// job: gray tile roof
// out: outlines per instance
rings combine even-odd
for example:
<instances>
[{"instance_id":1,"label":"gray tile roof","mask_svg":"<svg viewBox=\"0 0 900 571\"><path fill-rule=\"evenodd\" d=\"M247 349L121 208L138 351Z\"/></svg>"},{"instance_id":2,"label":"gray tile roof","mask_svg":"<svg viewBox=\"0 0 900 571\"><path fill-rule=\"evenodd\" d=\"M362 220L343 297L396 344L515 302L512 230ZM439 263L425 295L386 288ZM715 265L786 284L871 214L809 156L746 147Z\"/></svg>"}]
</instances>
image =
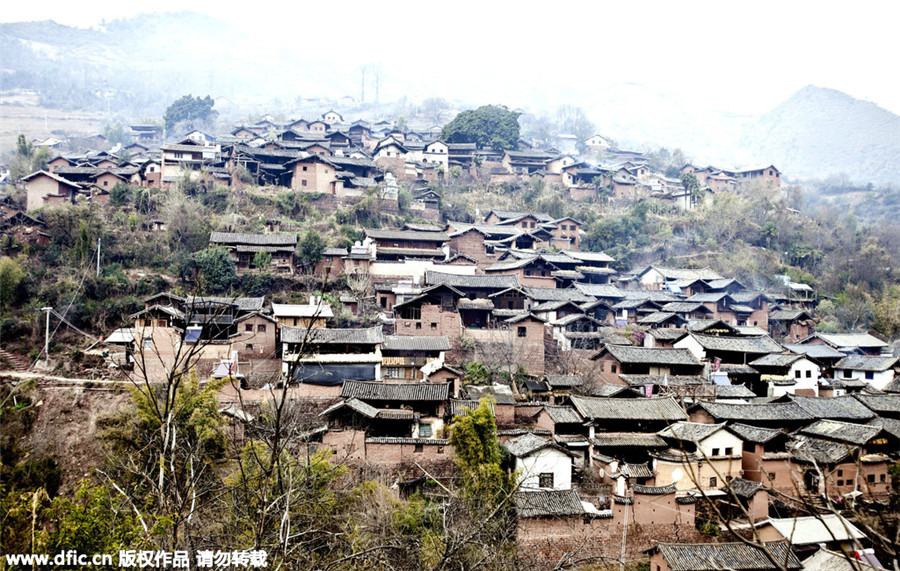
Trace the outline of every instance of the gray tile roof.
<instances>
[{"instance_id":1,"label":"gray tile roof","mask_svg":"<svg viewBox=\"0 0 900 571\"><path fill-rule=\"evenodd\" d=\"M519 518L555 517L583 517L585 512L576 490L548 490L546 491L538 491L518 492L515 497L516 511Z\"/></svg>"},{"instance_id":2,"label":"gray tile roof","mask_svg":"<svg viewBox=\"0 0 900 571\"><path fill-rule=\"evenodd\" d=\"M450 383L388 383L357 381L344 381L340 397L345 398L355 398L365 401L399 401L403 402L446 401L449 397Z\"/></svg>"},{"instance_id":3,"label":"gray tile roof","mask_svg":"<svg viewBox=\"0 0 900 571\"><path fill-rule=\"evenodd\" d=\"M766 443L780 436L787 436L781 429L762 428L739 423L728 424L727 429L746 442L759 443Z\"/></svg>"},{"instance_id":4,"label":"gray tile roof","mask_svg":"<svg viewBox=\"0 0 900 571\"><path fill-rule=\"evenodd\" d=\"M384 337L384 341L382 347L382 351L449 351L451 348L449 340L446 336L405 336L389 335Z\"/></svg>"},{"instance_id":5,"label":"gray tile roof","mask_svg":"<svg viewBox=\"0 0 900 571\"><path fill-rule=\"evenodd\" d=\"M794 402L754 404L734 403L715 403L703 402L697 404L717 420L744 422L751 421L811 421L815 418Z\"/></svg>"},{"instance_id":6,"label":"gray tile roof","mask_svg":"<svg viewBox=\"0 0 900 571\"><path fill-rule=\"evenodd\" d=\"M693 333L690 335L705 349L715 351L736 352L756 354L781 353L782 346L769 337L728 337L704 335Z\"/></svg>"},{"instance_id":7,"label":"gray tile roof","mask_svg":"<svg viewBox=\"0 0 900 571\"><path fill-rule=\"evenodd\" d=\"M900 395L889 395L855 394L854 397L864 404L864 405L880 415L885 416L894 416L900 414Z\"/></svg>"},{"instance_id":8,"label":"gray tile roof","mask_svg":"<svg viewBox=\"0 0 900 571\"><path fill-rule=\"evenodd\" d=\"M596 298L600 298L621 299L626 297L625 293L621 290L612 285L598 284L587 284L575 283L574 287L586 295Z\"/></svg>"},{"instance_id":9,"label":"gray tile roof","mask_svg":"<svg viewBox=\"0 0 900 571\"><path fill-rule=\"evenodd\" d=\"M236 245L277 246L296 246L298 239L296 234L256 234L240 233L212 232L209 240L211 244Z\"/></svg>"},{"instance_id":10,"label":"gray tile roof","mask_svg":"<svg viewBox=\"0 0 900 571\"><path fill-rule=\"evenodd\" d=\"M584 380L581 375L557 375L549 374L544 376L550 387L572 387L584 385Z\"/></svg>"},{"instance_id":11,"label":"gray tile roof","mask_svg":"<svg viewBox=\"0 0 900 571\"><path fill-rule=\"evenodd\" d=\"M305 341L313 345L330 344L381 344L384 339L381 326L363 329L359 328L342 329L334 328L314 328L310 330L306 328L284 326L281 330L281 340L285 343L301 343Z\"/></svg>"},{"instance_id":12,"label":"gray tile roof","mask_svg":"<svg viewBox=\"0 0 900 571\"><path fill-rule=\"evenodd\" d=\"M505 446L512 455L518 458L522 458L530 455L546 447L552 447L563 450L552 441L541 437L531 433L526 434L506 442Z\"/></svg>"},{"instance_id":13,"label":"gray tile roof","mask_svg":"<svg viewBox=\"0 0 900 571\"><path fill-rule=\"evenodd\" d=\"M734 478L720 489L727 493L729 490L739 497L744 498L752 498L758 490L762 489L763 485L762 483L741 478Z\"/></svg>"},{"instance_id":14,"label":"gray tile roof","mask_svg":"<svg viewBox=\"0 0 900 571\"><path fill-rule=\"evenodd\" d=\"M569 398L576 409L582 417L600 420L656 420L675 421L688 419L686 413L674 399L670 398L636 399L615 399L577 396L573 395Z\"/></svg>"},{"instance_id":15,"label":"gray tile roof","mask_svg":"<svg viewBox=\"0 0 900 571\"><path fill-rule=\"evenodd\" d=\"M849 395L829 398L793 395L790 398L815 418L838 420L866 421L875 417L875 413L865 406L858 400Z\"/></svg>"},{"instance_id":16,"label":"gray tile roof","mask_svg":"<svg viewBox=\"0 0 900 571\"><path fill-rule=\"evenodd\" d=\"M771 562L760 547L736 542L708 544L692 543L688 544L660 543L657 548L672 571L717 571L723 569L729 569L735 571L756 571L781 568ZM776 561L787 563L786 569L802 569L802 564L790 549L789 544L785 542L769 542L764 545Z\"/></svg>"},{"instance_id":17,"label":"gray tile roof","mask_svg":"<svg viewBox=\"0 0 900 571\"><path fill-rule=\"evenodd\" d=\"M837 442L801 435L796 437L792 444L788 446L788 451L794 459L805 462L815 462L821 464L834 464L842 461L857 450L857 446L842 442Z\"/></svg>"},{"instance_id":18,"label":"gray tile roof","mask_svg":"<svg viewBox=\"0 0 900 571\"><path fill-rule=\"evenodd\" d=\"M663 448L666 447L666 443L660 436L651 433L629 432L601 432L594 435L593 444L598 447L608 448L613 447Z\"/></svg>"},{"instance_id":19,"label":"gray tile roof","mask_svg":"<svg viewBox=\"0 0 900 571\"><path fill-rule=\"evenodd\" d=\"M638 484L633 484L632 489L635 494L652 495L659 495L674 494L676 491L676 484L673 483L665 486L650 486Z\"/></svg>"},{"instance_id":20,"label":"gray tile roof","mask_svg":"<svg viewBox=\"0 0 900 571\"><path fill-rule=\"evenodd\" d=\"M725 427L725 423L717 424L707 424L683 421L674 423L657 433L660 436L690 442L701 441L712 435Z\"/></svg>"},{"instance_id":21,"label":"gray tile roof","mask_svg":"<svg viewBox=\"0 0 900 571\"><path fill-rule=\"evenodd\" d=\"M842 359L835 364L833 368L842 369L879 372L884 371L896 366L900 361L900 357L886 356L888 357L877 356L855 355L850 355Z\"/></svg>"},{"instance_id":22,"label":"gray tile roof","mask_svg":"<svg viewBox=\"0 0 900 571\"><path fill-rule=\"evenodd\" d=\"M585 294L574 288L558 289L560 288L544 288L525 286L523 289L527 296L534 300L539 302L560 301L586 302L593 301L593 298Z\"/></svg>"},{"instance_id":23,"label":"gray tile roof","mask_svg":"<svg viewBox=\"0 0 900 571\"><path fill-rule=\"evenodd\" d=\"M631 386L638 387L649 384L656 385L663 385L664 383L670 386L687 385L706 385L710 382L701 376L658 375L643 375L623 374L619 377Z\"/></svg>"},{"instance_id":24,"label":"gray tile roof","mask_svg":"<svg viewBox=\"0 0 900 571\"><path fill-rule=\"evenodd\" d=\"M846 354L838 351L825 344L785 344L784 347L793 352L800 354L804 354L808 357L813 359L820 358L843 358Z\"/></svg>"},{"instance_id":25,"label":"gray tile roof","mask_svg":"<svg viewBox=\"0 0 900 571\"><path fill-rule=\"evenodd\" d=\"M800 434L836 441L860 445L864 445L882 431L881 426L855 424L832 420L824 419L815 422L799 431Z\"/></svg>"},{"instance_id":26,"label":"gray tile roof","mask_svg":"<svg viewBox=\"0 0 900 571\"><path fill-rule=\"evenodd\" d=\"M545 405L543 408L554 422L554 424L579 424L583 422L583 420L580 415L576 412L574 408L567 406L563 406Z\"/></svg>"},{"instance_id":27,"label":"gray tile roof","mask_svg":"<svg viewBox=\"0 0 900 571\"><path fill-rule=\"evenodd\" d=\"M680 348L651 347L608 345L604 350L609 352L615 359L624 364L677 365L701 366L701 364L688 349Z\"/></svg>"},{"instance_id":28,"label":"gray tile roof","mask_svg":"<svg viewBox=\"0 0 900 571\"><path fill-rule=\"evenodd\" d=\"M443 243L449 240L448 234L442 232L438 232L391 230L374 230L366 229L365 235L375 240L404 240Z\"/></svg>"},{"instance_id":29,"label":"gray tile roof","mask_svg":"<svg viewBox=\"0 0 900 571\"><path fill-rule=\"evenodd\" d=\"M755 367L789 367L799 360L804 358L803 356L791 353L770 353L750 362L749 365Z\"/></svg>"},{"instance_id":30,"label":"gray tile roof","mask_svg":"<svg viewBox=\"0 0 900 571\"><path fill-rule=\"evenodd\" d=\"M426 270L425 281L426 285L441 285L445 284L453 287L460 288L497 289L517 288L519 285L517 277L513 275L481 275L465 276Z\"/></svg>"}]
</instances>

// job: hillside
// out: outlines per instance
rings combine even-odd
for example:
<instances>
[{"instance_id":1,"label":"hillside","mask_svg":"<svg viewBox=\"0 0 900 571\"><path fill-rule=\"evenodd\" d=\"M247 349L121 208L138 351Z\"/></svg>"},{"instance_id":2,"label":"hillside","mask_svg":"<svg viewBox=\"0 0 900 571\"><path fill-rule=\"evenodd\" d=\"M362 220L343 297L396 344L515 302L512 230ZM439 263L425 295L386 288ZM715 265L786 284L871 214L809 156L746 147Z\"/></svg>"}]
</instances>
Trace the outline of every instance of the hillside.
<instances>
[{"instance_id":1,"label":"hillside","mask_svg":"<svg viewBox=\"0 0 900 571\"><path fill-rule=\"evenodd\" d=\"M760 118L746 129L742 141L758 159L766 157L763 162L776 164L792 178L822 178L843 173L852 181L885 185L900 183L900 117L872 103L855 99L840 91L810 85L799 91L782 104Z\"/></svg>"}]
</instances>

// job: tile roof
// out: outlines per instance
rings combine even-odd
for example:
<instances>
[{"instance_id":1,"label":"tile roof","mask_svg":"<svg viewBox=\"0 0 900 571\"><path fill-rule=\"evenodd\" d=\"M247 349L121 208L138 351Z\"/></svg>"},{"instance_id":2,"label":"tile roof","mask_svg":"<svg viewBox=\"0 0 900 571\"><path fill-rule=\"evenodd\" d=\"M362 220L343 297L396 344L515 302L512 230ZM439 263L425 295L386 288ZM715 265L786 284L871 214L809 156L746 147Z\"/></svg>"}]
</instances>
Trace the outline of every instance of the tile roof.
<instances>
[{"instance_id":1,"label":"tile roof","mask_svg":"<svg viewBox=\"0 0 900 571\"><path fill-rule=\"evenodd\" d=\"M691 332L691 336L705 349L714 351L737 352L756 354L776 353L780 353L782 349L780 344L779 344L769 337L727 337L704 335Z\"/></svg>"},{"instance_id":2,"label":"tile roof","mask_svg":"<svg viewBox=\"0 0 900 571\"><path fill-rule=\"evenodd\" d=\"M543 490L541 491L518 492L515 497L516 511L519 518L553 517L582 517L586 513L576 490Z\"/></svg>"},{"instance_id":3,"label":"tile roof","mask_svg":"<svg viewBox=\"0 0 900 571\"><path fill-rule=\"evenodd\" d=\"M638 484L633 484L632 489L635 494L652 495L661 495L672 494L676 492L676 484L673 483L665 486L650 486Z\"/></svg>"},{"instance_id":4,"label":"tile roof","mask_svg":"<svg viewBox=\"0 0 900 571\"><path fill-rule=\"evenodd\" d=\"M804 358L803 356L791 353L771 353L763 356L750 362L749 365L753 367L789 367L799 360Z\"/></svg>"},{"instance_id":5,"label":"tile roof","mask_svg":"<svg viewBox=\"0 0 900 571\"><path fill-rule=\"evenodd\" d=\"M620 378L631 386L636 387L643 386L648 384L657 385L667 385L671 386L682 385L705 385L710 383L703 376L657 375L643 375L621 374Z\"/></svg>"},{"instance_id":6,"label":"tile roof","mask_svg":"<svg viewBox=\"0 0 900 571\"><path fill-rule=\"evenodd\" d=\"M815 418L794 402L776 403L751 404L737 403L716 403L702 402L697 405L705 410L716 419L728 421L811 421Z\"/></svg>"},{"instance_id":7,"label":"tile roof","mask_svg":"<svg viewBox=\"0 0 900 571\"><path fill-rule=\"evenodd\" d=\"M875 414L858 400L849 395L828 398L793 395L790 399L816 418L839 420L856 420L863 421L875 418Z\"/></svg>"},{"instance_id":8,"label":"tile roof","mask_svg":"<svg viewBox=\"0 0 900 571\"><path fill-rule=\"evenodd\" d=\"M298 239L297 234L256 234L240 233L212 232L210 236L209 242L213 244L238 245L279 246L296 246Z\"/></svg>"},{"instance_id":9,"label":"tile roof","mask_svg":"<svg viewBox=\"0 0 900 571\"><path fill-rule=\"evenodd\" d=\"M900 357L886 356L849 355L837 362L834 366L835 369L842 369L879 372L888 370L896 366L900 361Z\"/></svg>"},{"instance_id":10,"label":"tile roof","mask_svg":"<svg viewBox=\"0 0 900 571\"><path fill-rule=\"evenodd\" d=\"M866 538L865 534L850 522L838 514L820 514L820 515L791 518L771 518L757 525L759 527L767 524L771 525L786 539L794 545L805 545Z\"/></svg>"},{"instance_id":11,"label":"tile roof","mask_svg":"<svg viewBox=\"0 0 900 571\"><path fill-rule=\"evenodd\" d=\"M621 363L659 365L687 365L700 367L701 364L688 349L682 348L650 347L609 345L597 355L605 351L609 352L613 357Z\"/></svg>"},{"instance_id":12,"label":"tile roof","mask_svg":"<svg viewBox=\"0 0 900 571\"><path fill-rule=\"evenodd\" d=\"M478 408L480 401L476 400L470 400L450 399L450 416L453 417L468 414ZM489 402L492 412L494 409L493 402Z\"/></svg>"},{"instance_id":13,"label":"tile roof","mask_svg":"<svg viewBox=\"0 0 900 571\"><path fill-rule=\"evenodd\" d=\"M698 442L707 438L725 427L725 423L717 424L709 424L681 421L672 424L664 429L656 433L663 438L672 438L683 441Z\"/></svg>"},{"instance_id":14,"label":"tile roof","mask_svg":"<svg viewBox=\"0 0 900 571\"><path fill-rule=\"evenodd\" d=\"M834 420L823 419L819 420L808 426L803 428L798 432L801 434L836 441L860 445L864 445L878 435L882 430L881 426L853 424Z\"/></svg>"},{"instance_id":15,"label":"tile roof","mask_svg":"<svg viewBox=\"0 0 900 571\"><path fill-rule=\"evenodd\" d=\"M900 395L892 395L856 394L852 395L868 408L883 416L891 416L900 414Z\"/></svg>"},{"instance_id":16,"label":"tile roof","mask_svg":"<svg viewBox=\"0 0 900 571\"><path fill-rule=\"evenodd\" d=\"M555 424L579 424L583 422L583 420L573 407L565 406L546 405L542 408L548 414Z\"/></svg>"},{"instance_id":17,"label":"tile roof","mask_svg":"<svg viewBox=\"0 0 900 571\"><path fill-rule=\"evenodd\" d=\"M427 270L426 269L425 280L426 285L447 285L458 288L472 288L495 289L518 288L519 284L516 275L475 275L469 276L450 274Z\"/></svg>"},{"instance_id":18,"label":"tile roof","mask_svg":"<svg viewBox=\"0 0 900 571\"><path fill-rule=\"evenodd\" d=\"M808 357L813 359L830 358L835 358L839 359L845 357L845 353L840 352L825 344L785 344L784 347L793 352L800 354L804 354Z\"/></svg>"},{"instance_id":19,"label":"tile roof","mask_svg":"<svg viewBox=\"0 0 900 571\"><path fill-rule=\"evenodd\" d=\"M551 440L546 439L531 433L526 434L506 442L505 446L512 455L518 458L523 458L547 447L551 447L563 450Z\"/></svg>"},{"instance_id":20,"label":"tile roof","mask_svg":"<svg viewBox=\"0 0 900 571\"><path fill-rule=\"evenodd\" d=\"M554 301L565 301L582 302L593 301L593 298L585 294L574 288L545 288L526 286L522 288L526 295L533 300L541 302Z\"/></svg>"},{"instance_id":21,"label":"tile roof","mask_svg":"<svg viewBox=\"0 0 900 571\"><path fill-rule=\"evenodd\" d=\"M595 446L604 448L613 447L663 448L668 444L659 436L653 433L631 432L601 432L596 434L592 441Z\"/></svg>"},{"instance_id":22,"label":"tile roof","mask_svg":"<svg viewBox=\"0 0 900 571\"><path fill-rule=\"evenodd\" d=\"M606 420L659 420L670 421L687 420L687 414L673 398L632 399L622 399L587 397L572 395L570 399L572 403L581 416L587 419Z\"/></svg>"},{"instance_id":23,"label":"tile roof","mask_svg":"<svg viewBox=\"0 0 900 571\"><path fill-rule=\"evenodd\" d=\"M379 344L383 342L382 330L381 326L369 328L314 328L310 330L302 327L290 327L286 326L281 328L281 340L285 343L301 343L305 341L311 344Z\"/></svg>"},{"instance_id":24,"label":"tile roof","mask_svg":"<svg viewBox=\"0 0 900 571\"><path fill-rule=\"evenodd\" d=\"M409 336L389 335L384 337L384 341L382 345L382 351L449 351L451 348L449 340L446 336Z\"/></svg>"},{"instance_id":25,"label":"tile roof","mask_svg":"<svg viewBox=\"0 0 900 571\"><path fill-rule=\"evenodd\" d=\"M720 489L727 493L729 490L737 496L743 498L752 498L758 490L762 489L763 485L762 483L741 478L734 478Z\"/></svg>"},{"instance_id":26,"label":"tile roof","mask_svg":"<svg viewBox=\"0 0 900 571\"><path fill-rule=\"evenodd\" d=\"M802 435L795 437L793 443L787 447L792 458L805 462L813 462L821 464L837 464L858 450L857 446L842 442L837 442Z\"/></svg>"},{"instance_id":27,"label":"tile roof","mask_svg":"<svg viewBox=\"0 0 900 571\"><path fill-rule=\"evenodd\" d=\"M572 387L584 385L584 381L581 375L563 375L547 374L544 378L551 387Z\"/></svg>"},{"instance_id":28,"label":"tile roof","mask_svg":"<svg viewBox=\"0 0 900 571\"><path fill-rule=\"evenodd\" d=\"M612 285L600 284L587 284L577 283L573 286L584 294L596 298L600 298L621 299L626 297L625 293L621 290Z\"/></svg>"},{"instance_id":29,"label":"tile roof","mask_svg":"<svg viewBox=\"0 0 900 571\"><path fill-rule=\"evenodd\" d=\"M779 569L764 553L762 547L736 542L708 544L693 543L689 544L661 543L656 547L672 571L714 571L724 569L740 571ZM786 569L802 569L802 564L790 549L789 543L783 542L766 542L765 547L777 562L786 563Z\"/></svg>"},{"instance_id":30,"label":"tile roof","mask_svg":"<svg viewBox=\"0 0 900 571\"><path fill-rule=\"evenodd\" d=\"M810 337L818 337L833 347L842 347L879 348L886 347L888 344L868 333L862 334L830 334L817 332Z\"/></svg>"},{"instance_id":31,"label":"tile roof","mask_svg":"<svg viewBox=\"0 0 900 571\"><path fill-rule=\"evenodd\" d=\"M356 398L361 400L414 402L433 401L446 401L449 397L450 383L389 383L358 381L349 381L344 381L340 397L345 398Z\"/></svg>"},{"instance_id":32,"label":"tile roof","mask_svg":"<svg viewBox=\"0 0 900 571\"><path fill-rule=\"evenodd\" d=\"M403 230L377 230L365 229L365 236L377 240L405 240L442 243L448 241L449 237L446 233L442 232Z\"/></svg>"}]
</instances>

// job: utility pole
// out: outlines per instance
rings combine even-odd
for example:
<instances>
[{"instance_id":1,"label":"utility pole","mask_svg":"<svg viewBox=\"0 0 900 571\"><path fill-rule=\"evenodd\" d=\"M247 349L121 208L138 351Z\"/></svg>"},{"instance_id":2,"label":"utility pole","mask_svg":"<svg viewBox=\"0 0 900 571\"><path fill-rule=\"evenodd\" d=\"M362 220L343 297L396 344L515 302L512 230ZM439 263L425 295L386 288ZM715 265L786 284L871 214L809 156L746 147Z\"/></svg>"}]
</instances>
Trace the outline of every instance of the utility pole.
<instances>
[{"instance_id":1,"label":"utility pole","mask_svg":"<svg viewBox=\"0 0 900 571\"><path fill-rule=\"evenodd\" d=\"M49 371L49 335L50 313L53 309L50 307L42 307L41 310L46 313L45 340L45 345L44 349L45 355L45 368Z\"/></svg>"}]
</instances>

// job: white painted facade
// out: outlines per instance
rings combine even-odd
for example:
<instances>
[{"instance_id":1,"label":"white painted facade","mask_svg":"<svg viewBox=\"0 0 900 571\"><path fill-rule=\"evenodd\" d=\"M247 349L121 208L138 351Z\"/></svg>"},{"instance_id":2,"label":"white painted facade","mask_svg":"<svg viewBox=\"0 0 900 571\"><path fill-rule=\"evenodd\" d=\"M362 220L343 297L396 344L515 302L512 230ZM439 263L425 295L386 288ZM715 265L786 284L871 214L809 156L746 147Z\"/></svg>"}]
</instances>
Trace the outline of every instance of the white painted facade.
<instances>
[{"instance_id":1,"label":"white painted facade","mask_svg":"<svg viewBox=\"0 0 900 571\"><path fill-rule=\"evenodd\" d=\"M571 456L552 446L548 446L521 458L516 457L516 469L518 476L518 482L522 489L555 489L560 490L571 489L571 477L573 461ZM541 488L541 474L552 474L553 487Z\"/></svg>"},{"instance_id":2,"label":"white painted facade","mask_svg":"<svg viewBox=\"0 0 900 571\"><path fill-rule=\"evenodd\" d=\"M895 370L891 368L884 371L869 371L849 369L835 369L835 380L845 380L856 379L865 381L870 386L879 390L883 390L887 385L893 381L895 377Z\"/></svg>"}]
</instances>

